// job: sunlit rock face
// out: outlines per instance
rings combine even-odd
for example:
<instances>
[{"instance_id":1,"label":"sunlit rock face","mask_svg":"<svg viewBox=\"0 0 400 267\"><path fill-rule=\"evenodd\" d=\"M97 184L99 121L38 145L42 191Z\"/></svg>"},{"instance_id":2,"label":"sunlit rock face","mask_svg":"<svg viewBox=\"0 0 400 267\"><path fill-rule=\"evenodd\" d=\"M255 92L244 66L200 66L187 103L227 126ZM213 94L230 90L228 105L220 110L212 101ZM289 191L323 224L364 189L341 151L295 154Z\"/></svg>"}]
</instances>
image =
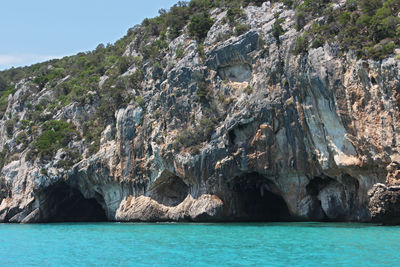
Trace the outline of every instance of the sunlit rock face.
<instances>
[{"instance_id":1,"label":"sunlit rock face","mask_svg":"<svg viewBox=\"0 0 400 267\"><path fill-rule=\"evenodd\" d=\"M167 55L161 60L167 68L154 70L152 66L145 65L143 86L144 104L140 106L133 102L115 112L116 125L109 125L102 134L100 151L88 155L83 142L70 145L82 146L83 159L69 169L57 168L58 157L45 166L25 160L26 151L2 168L0 222L82 221L287 221L304 220L327 221L371 221L368 192L376 183L399 184L400 104L399 63L392 57L379 61L359 61L351 52L339 54L336 48L327 44L299 55L292 54L292 49L300 33L293 29L295 14L283 9L282 4L265 4L260 7L247 7L249 32L223 40L216 38L227 29L222 21L224 10L214 10L215 23L204 42L204 57L199 54L196 41L184 34L170 43ZM86 114L96 112L97 99L90 106L67 106L55 115L59 118L67 118L73 122ZM10 97L7 111L20 113L22 119L25 110L19 105L19 98L28 93L37 98L44 95L22 84L14 95ZM177 144L200 131L205 131L204 119L215 115L214 126L210 137L189 146ZM277 40L271 32L275 14L279 14L285 33ZM5 133L4 123L0 122L0 144L17 145ZM374 218L379 221L379 201L375 201L371 209ZM180 44L185 52L182 58L177 59L174 52ZM130 46L125 54L129 56L140 53ZM200 87L199 77L203 78L204 89Z\"/></svg>"}]
</instances>

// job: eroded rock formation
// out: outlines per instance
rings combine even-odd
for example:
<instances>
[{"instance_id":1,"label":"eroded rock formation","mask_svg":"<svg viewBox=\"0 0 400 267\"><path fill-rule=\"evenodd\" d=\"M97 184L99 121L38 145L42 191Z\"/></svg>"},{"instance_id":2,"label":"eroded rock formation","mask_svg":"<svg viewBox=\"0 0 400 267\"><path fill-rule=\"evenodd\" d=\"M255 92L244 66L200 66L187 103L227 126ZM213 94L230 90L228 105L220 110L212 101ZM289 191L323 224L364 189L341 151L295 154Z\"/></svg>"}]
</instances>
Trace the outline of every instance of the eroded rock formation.
<instances>
[{"instance_id":1,"label":"eroded rock formation","mask_svg":"<svg viewBox=\"0 0 400 267\"><path fill-rule=\"evenodd\" d=\"M251 30L244 34L221 42L218 37L226 31L222 21L227 11L217 10L212 11L215 22L204 42L205 59L199 55L196 41L184 34L169 44L169 52L162 62L174 62L155 76L153 66L145 66L143 88L144 107L132 103L115 113L117 123L106 128L102 135L100 151L92 155L82 150L83 159L69 169L58 168L59 154L49 163L31 162L25 159L26 151L3 168L0 196L0 222L31 222L72 220L161 221L270 221L293 220L371 221L368 191L377 183L398 184L398 176L400 133L400 107L399 62L392 57L379 61L357 59L351 52L340 54L334 46L328 44L299 55L292 52L296 39L301 33L293 29L295 12L283 8L282 4L265 3L260 7L250 6L245 9ZM194 148L176 145L178 135L190 133L184 129L202 130L201 120L208 117L211 109L218 119L209 141L202 142ZM25 93L36 99L52 92L39 92L25 80L18 85L18 90L9 100L7 112L18 112L22 121L25 111L19 100ZM96 105L65 108L57 112L57 118L69 119L79 127L81 117L94 112ZM274 14L279 14L285 33L277 40L273 34ZM204 78L207 90L206 101L199 102L199 75ZM2 123L0 144L15 147L15 138L8 138ZM372 204L373 218L391 216L391 209L380 210ZM177 47L185 47L184 58L174 58ZM388 189L377 201L387 203L385 195L393 197L392 191ZM128 56L139 53L130 45L124 53ZM85 146L82 141L69 146Z\"/></svg>"},{"instance_id":2,"label":"eroded rock formation","mask_svg":"<svg viewBox=\"0 0 400 267\"><path fill-rule=\"evenodd\" d=\"M373 222L383 223L389 225L400 224L400 186L390 186L388 187L383 184L377 184L369 191L369 195L371 199L369 205L369 209L371 213L371 217Z\"/></svg>"}]
</instances>

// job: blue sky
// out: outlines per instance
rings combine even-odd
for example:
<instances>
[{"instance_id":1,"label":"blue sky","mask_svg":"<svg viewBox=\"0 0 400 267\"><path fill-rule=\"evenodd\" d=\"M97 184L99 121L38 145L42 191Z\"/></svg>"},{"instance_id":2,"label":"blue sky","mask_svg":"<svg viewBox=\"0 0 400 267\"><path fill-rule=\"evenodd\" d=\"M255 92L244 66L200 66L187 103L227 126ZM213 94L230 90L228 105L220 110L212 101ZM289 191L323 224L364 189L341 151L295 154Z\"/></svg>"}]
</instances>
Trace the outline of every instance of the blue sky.
<instances>
[{"instance_id":1,"label":"blue sky","mask_svg":"<svg viewBox=\"0 0 400 267\"><path fill-rule=\"evenodd\" d=\"M0 25L0 70L15 66L23 66L57 57L61 57L91 50L101 43L112 43L124 36L129 28L141 22L144 18L157 16L159 9L163 8L167 9L179 0L2 0L1 6Z\"/></svg>"}]
</instances>

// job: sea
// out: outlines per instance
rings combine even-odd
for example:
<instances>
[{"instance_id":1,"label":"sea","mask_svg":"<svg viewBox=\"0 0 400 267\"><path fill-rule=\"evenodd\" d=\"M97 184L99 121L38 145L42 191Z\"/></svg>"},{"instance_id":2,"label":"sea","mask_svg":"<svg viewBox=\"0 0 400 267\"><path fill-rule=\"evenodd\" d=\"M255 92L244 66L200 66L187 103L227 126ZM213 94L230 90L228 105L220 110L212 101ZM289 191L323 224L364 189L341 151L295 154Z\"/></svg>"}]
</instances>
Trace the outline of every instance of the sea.
<instances>
[{"instance_id":1,"label":"sea","mask_svg":"<svg viewBox=\"0 0 400 267\"><path fill-rule=\"evenodd\" d=\"M340 223L224 223L215 224L147 223L60 223L58 224L34 224L30 225L8 224L0 224L0 266L174 266L400 266L400 227L391 227L368 224Z\"/></svg>"}]
</instances>

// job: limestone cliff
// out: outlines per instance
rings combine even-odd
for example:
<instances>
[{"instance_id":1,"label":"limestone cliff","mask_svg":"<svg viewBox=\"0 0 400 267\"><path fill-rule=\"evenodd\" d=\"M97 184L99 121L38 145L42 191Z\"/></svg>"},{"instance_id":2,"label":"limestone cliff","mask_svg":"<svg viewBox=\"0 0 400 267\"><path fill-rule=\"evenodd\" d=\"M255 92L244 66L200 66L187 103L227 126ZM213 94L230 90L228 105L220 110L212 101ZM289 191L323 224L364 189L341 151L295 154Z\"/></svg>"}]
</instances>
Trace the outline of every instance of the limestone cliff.
<instances>
[{"instance_id":1,"label":"limestone cliff","mask_svg":"<svg viewBox=\"0 0 400 267\"><path fill-rule=\"evenodd\" d=\"M230 24L224 23L227 10L216 8L210 11L213 24L201 46L185 32L170 41L157 65L132 63L120 77L132 75L140 68L144 76L137 87L128 89L136 98L115 110L114 121L102 130L99 150L92 152L88 138L71 138L66 147L81 155L70 167L59 165L68 155L67 149L59 149L51 159L28 158L31 147L24 148L17 138L30 112L26 100L35 106L45 99L50 104L58 97L48 84L41 87L32 82L36 77L24 77L15 86L16 90L8 99L7 109L0 123L0 145L8 148L9 157L0 174L0 222L34 222L88 220L133 221L267 221L294 220L371 221L368 191L377 183L397 184L399 180L400 152L400 63L393 54L382 60L360 60L352 51L340 52L335 45L329 42L301 53L294 53L297 39L316 21L309 22L302 30L295 30L296 13L281 3L264 2L261 6L246 6L241 21L249 30L239 36L226 36ZM90 91L83 102L76 101L51 109L47 106L42 112L47 119L66 121L74 125L78 134L99 109L99 100L96 91ZM134 39L125 49L124 57L143 57ZM7 123L13 117L15 123L14 132L7 132ZM107 86L107 74L100 78L99 87ZM277 36L275 32L277 20L283 32ZM69 76L57 79L57 84L67 81Z\"/></svg>"}]
</instances>

